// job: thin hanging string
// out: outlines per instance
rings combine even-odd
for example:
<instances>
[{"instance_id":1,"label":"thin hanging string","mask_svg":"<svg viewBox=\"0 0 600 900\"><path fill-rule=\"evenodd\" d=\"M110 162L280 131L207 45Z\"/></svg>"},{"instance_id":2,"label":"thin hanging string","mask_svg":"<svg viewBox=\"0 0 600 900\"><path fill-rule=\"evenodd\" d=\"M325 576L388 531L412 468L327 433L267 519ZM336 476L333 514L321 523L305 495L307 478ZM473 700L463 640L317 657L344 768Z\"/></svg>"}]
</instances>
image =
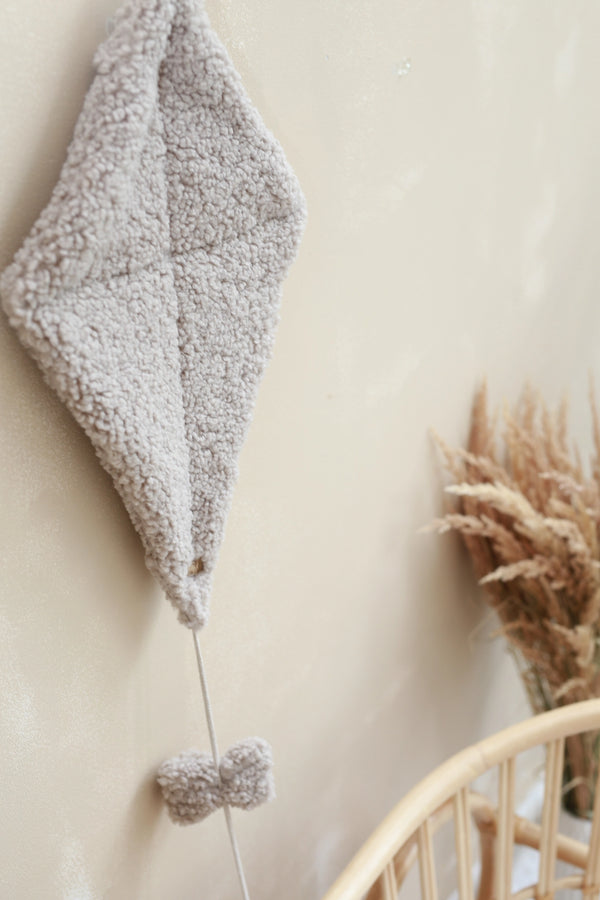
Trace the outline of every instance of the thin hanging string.
<instances>
[{"instance_id":1,"label":"thin hanging string","mask_svg":"<svg viewBox=\"0 0 600 900\"><path fill-rule=\"evenodd\" d=\"M205 713L212 753L216 770L219 771L219 754L215 729L212 714L212 710L201 652L198 634L193 630L193 635L201 687L203 696ZM227 825L231 845L241 889L244 900L250 900L241 858L233 826L231 811L227 804L223 804L223 809Z\"/></svg>"}]
</instances>

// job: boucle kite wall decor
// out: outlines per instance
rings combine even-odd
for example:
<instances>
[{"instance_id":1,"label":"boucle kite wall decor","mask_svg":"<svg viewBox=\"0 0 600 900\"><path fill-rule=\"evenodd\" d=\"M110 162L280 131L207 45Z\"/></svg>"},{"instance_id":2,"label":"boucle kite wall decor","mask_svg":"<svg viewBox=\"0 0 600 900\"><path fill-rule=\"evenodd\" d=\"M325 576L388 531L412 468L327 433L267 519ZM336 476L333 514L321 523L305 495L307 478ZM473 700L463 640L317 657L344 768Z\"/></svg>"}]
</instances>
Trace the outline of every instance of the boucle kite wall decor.
<instances>
[{"instance_id":1,"label":"boucle kite wall decor","mask_svg":"<svg viewBox=\"0 0 600 900\"><path fill-rule=\"evenodd\" d=\"M61 173L50 200L0 279L2 305L22 342L92 442L102 465L110 474L144 546L147 565L194 636L213 757L191 750L161 765L158 776L172 819L183 823L200 820L214 808L251 807L271 796L270 749L260 738L241 741L219 760L197 633L206 624L211 582L237 472L237 460L251 417L256 391L271 352L283 280L296 252L305 223L305 204L298 182L279 145L254 109L226 52L213 31L200 0L128 0L113 17L111 31L94 55L94 73Z\"/></svg>"}]
</instances>

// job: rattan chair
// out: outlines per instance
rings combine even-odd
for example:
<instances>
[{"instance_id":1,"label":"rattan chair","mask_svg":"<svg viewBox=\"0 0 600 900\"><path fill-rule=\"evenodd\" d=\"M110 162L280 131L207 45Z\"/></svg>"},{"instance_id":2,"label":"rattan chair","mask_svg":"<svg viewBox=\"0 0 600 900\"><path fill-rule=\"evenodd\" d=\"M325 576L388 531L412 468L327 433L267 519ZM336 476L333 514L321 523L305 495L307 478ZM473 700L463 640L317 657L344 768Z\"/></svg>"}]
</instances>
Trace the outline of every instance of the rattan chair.
<instances>
[{"instance_id":1,"label":"rattan chair","mask_svg":"<svg viewBox=\"0 0 600 900\"><path fill-rule=\"evenodd\" d=\"M454 819L457 877L460 900L474 900L472 822L476 826L479 837L481 867L477 892L478 900L550 900L558 889L579 889L587 900L597 897L600 890L600 790L596 790L589 844L558 834L565 741L576 735L600 729L600 700L594 699L535 716L464 750L444 763L421 782L401 801L375 830L325 896L325 900L396 900L400 888L412 864L418 860L422 900L437 900L438 892L432 836L447 820ZM518 755L537 746L546 748L543 810L540 825L515 815L515 765ZM539 850L538 882L512 895L513 847L520 844ZM498 766L498 804L469 789L471 782ZM559 878L555 875L557 858L576 867L576 873Z\"/></svg>"}]
</instances>

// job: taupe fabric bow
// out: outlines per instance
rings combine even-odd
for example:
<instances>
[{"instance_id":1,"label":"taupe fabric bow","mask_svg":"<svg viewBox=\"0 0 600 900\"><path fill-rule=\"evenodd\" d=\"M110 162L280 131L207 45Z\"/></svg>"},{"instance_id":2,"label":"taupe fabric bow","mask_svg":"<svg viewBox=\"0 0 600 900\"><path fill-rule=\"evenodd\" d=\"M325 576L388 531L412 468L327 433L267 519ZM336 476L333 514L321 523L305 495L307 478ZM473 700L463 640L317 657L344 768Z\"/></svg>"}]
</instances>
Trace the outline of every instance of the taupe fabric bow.
<instances>
[{"instance_id":1,"label":"taupe fabric bow","mask_svg":"<svg viewBox=\"0 0 600 900\"><path fill-rule=\"evenodd\" d=\"M178 824L191 824L202 820L225 804L248 810L274 798L275 794L272 772L272 753L269 744L261 738L248 738L235 743L220 760L218 770L211 756L195 750L186 751L164 762L159 768L157 780L161 788L171 819Z\"/></svg>"}]
</instances>

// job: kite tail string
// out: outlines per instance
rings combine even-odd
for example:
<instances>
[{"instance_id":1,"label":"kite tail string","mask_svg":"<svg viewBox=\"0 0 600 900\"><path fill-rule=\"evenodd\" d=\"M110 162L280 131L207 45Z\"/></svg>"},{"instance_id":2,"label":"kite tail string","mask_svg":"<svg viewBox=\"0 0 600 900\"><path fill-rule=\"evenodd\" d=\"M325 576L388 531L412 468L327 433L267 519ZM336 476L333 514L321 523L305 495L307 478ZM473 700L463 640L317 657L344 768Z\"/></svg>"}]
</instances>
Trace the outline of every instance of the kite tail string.
<instances>
[{"instance_id":1,"label":"kite tail string","mask_svg":"<svg viewBox=\"0 0 600 900\"><path fill-rule=\"evenodd\" d=\"M205 713L213 758L216 770L219 771L219 755L216 735L212 713L212 710L198 635L196 631L192 631L193 635L198 668L204 704ZM230 807L226 804L222 804L227 825L231 846L242 893L244 900L250 900L241 858L234 830Z\"/></svg>"}]
</instances>

